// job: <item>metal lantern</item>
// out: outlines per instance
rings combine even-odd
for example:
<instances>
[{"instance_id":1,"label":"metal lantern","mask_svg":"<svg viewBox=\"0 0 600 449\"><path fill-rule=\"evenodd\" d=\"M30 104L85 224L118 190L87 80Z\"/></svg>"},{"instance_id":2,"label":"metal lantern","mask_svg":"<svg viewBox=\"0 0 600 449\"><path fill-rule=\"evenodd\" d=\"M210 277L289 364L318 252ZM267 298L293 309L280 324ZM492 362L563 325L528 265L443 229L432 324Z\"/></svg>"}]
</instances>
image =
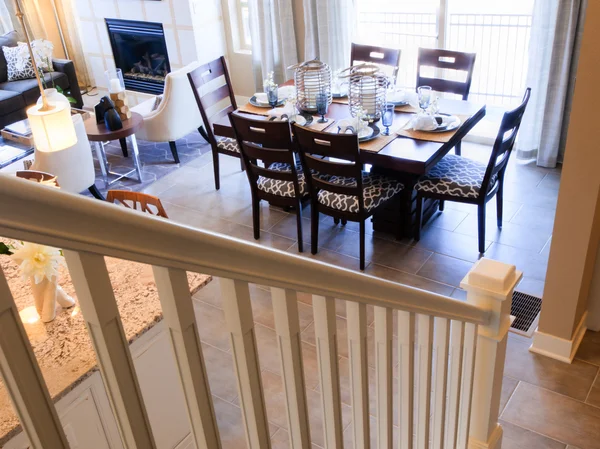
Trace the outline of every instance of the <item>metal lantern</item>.
<instances>
[{"instance_id":1,"label":"metal lantern","mask_svg":"<svg viewBox=\"0 0 600 449\"><path fill-rule=\"evenodd\" d=\"M371 121L375 121L381 118L383 108L386 102L386 93L388 81L386 75L381 71L379 67L371 64L363 64L351 68L348 76L350 81L349 86L348 99L352 117L355 117L360 107L366 114L365 118Z\"/></svg>"},{"instance_id":2,"label":"metal lantern","mask_svg":"<svg viewBox=\"0 0 600 449\"><path fill-rule=\"evenodd\" d=\"M325 94L328 100L328 104L332 104L332 94L331 90L332 80L332 75L330 67L325 63L315 59L290 67L290 69L295 69L294 79L297 95L297 107L302 111L314 113L317 109L316 100L318 94Z\"/></svg>"}]
</instances>

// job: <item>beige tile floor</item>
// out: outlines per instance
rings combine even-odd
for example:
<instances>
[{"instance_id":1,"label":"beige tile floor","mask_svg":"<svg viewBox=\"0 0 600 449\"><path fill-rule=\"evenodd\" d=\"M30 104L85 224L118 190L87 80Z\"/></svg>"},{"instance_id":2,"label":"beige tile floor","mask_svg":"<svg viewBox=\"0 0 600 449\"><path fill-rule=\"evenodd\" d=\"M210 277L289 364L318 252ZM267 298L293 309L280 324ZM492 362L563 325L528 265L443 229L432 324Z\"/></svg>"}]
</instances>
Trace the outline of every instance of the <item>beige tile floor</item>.
<instances>
[{"instance_id":1,"label":"beige tile floor","mask_svg":"<svg viewBox=\"0 0 600 449\"><path fill-rule=\"evenodd\" d=\"M529 353L530 340L510 333L503 388L501 420L505 430L503 449L598 449L600 443L600 335L588 332L574 363L569 365ZM465 295L458 287L460 280L478 258L475 207L448 203L445 211L436 215L424 230L421 241L416 243L409 239L398 242L392 236L377 234L368 225L366 273L462 299ZM488 207L487 246L486 256L517 265L525 274L518 290L542 296L560 178L560 169L549 170L530 165L521 165L512 160L506 175L505 213L502 231L496 228L494 202ZM252 241L250 195L245 174L239 171L238 160L222 156L222 189L214 191L210 154L208 154L151 185L146 191L159 196L174 221ZM246 446L228 337L225 333L218 282L213 282L194 297L220 431L226 448L242 448ZM277 449L289 447L280 368L269 291L252 285L253 310L273 447ZM349 223L345 228L334 226L331 218L323 217L321 221L319 254L310 256L309 206L304 211L305 256L358 270L357 225ZM301 296L299 306L300 319L303 332L303 351L313 447L323 447L323 432L311 307L309 297ZM261 244L297 254L295 216L262 204L261 209ZM338 322L345 447L352 447L352 433L344 304L338 301ZM463 148L463 155L485 161L489 156L489 148L467 143ZM371 393L371 412L376 414ZM372 382L375 371L371 367L370 376Z\"/></svg>"}]
</instances>

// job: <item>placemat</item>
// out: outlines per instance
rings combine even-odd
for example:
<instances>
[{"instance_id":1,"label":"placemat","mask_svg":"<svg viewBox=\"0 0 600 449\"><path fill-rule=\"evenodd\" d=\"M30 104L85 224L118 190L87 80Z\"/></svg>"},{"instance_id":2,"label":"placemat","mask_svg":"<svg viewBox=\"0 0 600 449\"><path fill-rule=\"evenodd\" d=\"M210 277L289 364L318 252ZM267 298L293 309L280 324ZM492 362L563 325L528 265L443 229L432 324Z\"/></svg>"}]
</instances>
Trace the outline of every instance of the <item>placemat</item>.
<instances>
[{"instance_id":1,"label":"placemat","mask_svg":"<svg viewBox=\"0 0 600 449\"><path fill-rule=\"evenodd\" d=\"M316 120L320 120L315 116L313 116L313 122L309 125L306 127L315 131L322 131L328 128L336 122L335 120L331 118L326 121L325 123L320 123Z\"/></svg>"},{"instance_id":2,"label":"placemat","mask_svg":"<svg viewBox=\"0 0 600 449\"><path fill-rule=\"evenodd\" d=\"M412 113L416 113L420 111L420 109L409 104L406 105L398 106L395 107L395 111L400 112Z\"/></svg>"},{"instance_id":3,"label":"placemat","mask_svg":"<svg viewBox=\"0 0 600 449\"><path fill-rule=\"evenodd\" d=\"M437 133L425 131L419 131L403 129L399 129L396 133L400 136L406 137L418 140L429 141L433 142L446 143L451 139L464 123L470 116L466 115L461 115L457 114L455 115L461 119L461 125L457 129L450 131Z\"/></svg>"},{"instance_id":4,"label":"placemat","mask_svg":"<svg viewBox=\"0 0 600 449\"><path fill-rule=\"evenodd\" d=\"M238 107L238 111L257 115L268 116L267 112L272 108L265 108L257 107L249 103L246 104L240 107Z\"/></svg>"},{"instance_id":5,"label":"placemat","mask_svg":"<svg viewBox=\"0 0 600 449\"><path fill-rule=\"evenodd\" d=\"M382 134L378 137L370 141L364 142L359 144L360 149L366 151L377 153L398 137L398 135L394 132L390 132L390 136L386 136Z\"/></svg>"}]
</instances>

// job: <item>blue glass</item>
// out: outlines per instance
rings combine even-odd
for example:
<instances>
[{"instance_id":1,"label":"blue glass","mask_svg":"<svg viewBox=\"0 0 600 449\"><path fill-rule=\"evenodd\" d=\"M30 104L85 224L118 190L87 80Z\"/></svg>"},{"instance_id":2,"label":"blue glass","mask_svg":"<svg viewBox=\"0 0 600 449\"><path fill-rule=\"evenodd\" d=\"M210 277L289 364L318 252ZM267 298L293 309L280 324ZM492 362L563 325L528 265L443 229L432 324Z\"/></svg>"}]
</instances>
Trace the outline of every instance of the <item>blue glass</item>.
<instances>
[{"instance_id":1,"label":"blue glass","mask_svg":"<svg viewBox=\"0 0 600 449\"><path fill-rule=\"evenodd\" d=\"M267 87L266 92L268 101L270 106L274 108L277 106L278 102L278 86L273 86L271 87Z\"/></svg>"},{"instance_id":2,"label":"blue glass","mask_svg":"<svg viewBox=\"0 0 600 449\"><path fill-rule=\"evenodd\" d=\"M327 114L328 108L328 96L324 93L318 93L316 96L316 106L317 114L321 116L317 123L324 123L328 121L324 116Z\"/></svg>"},{"instance_id":3,"label":"blue glass","mask_svg":"<svg viewBox=\"0 0 600 449\"><path fill-rule=\"evenodd\" d=\"M386 128L384 132L383 131L383 135L389 136L390 135L389 128L393 124L394 116L394 104L389 104L388 102L383 108L382 121L382 125Z\"/></svg>"}]
</instances>

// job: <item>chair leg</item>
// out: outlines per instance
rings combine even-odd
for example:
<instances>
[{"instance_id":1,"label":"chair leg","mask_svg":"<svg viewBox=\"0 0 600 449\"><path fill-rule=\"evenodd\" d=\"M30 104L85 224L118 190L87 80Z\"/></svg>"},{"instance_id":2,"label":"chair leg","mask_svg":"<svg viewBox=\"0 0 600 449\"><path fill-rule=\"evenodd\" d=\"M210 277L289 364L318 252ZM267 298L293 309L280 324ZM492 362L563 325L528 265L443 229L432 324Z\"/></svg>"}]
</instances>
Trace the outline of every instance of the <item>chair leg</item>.
<instances>
[{"instance_id":1,"label":"chair leg","mask_svg":"<svg viewBox=\"0 0 600 449\"><path fill-rule=\"evenodd\" d=\"M214 177L215 185L215 189L218 190L220 189L220 177L219 158L219 154L213 147L212 151L213 159Z\"/></svg>"},{"instance_id":2,"label":"chair leg","mask_svg":"<svg viewBox=\"0 0 600 449\"><path fill-rule=\"evenodd\" d=\"M497 211L497 224L498 228L502 228L503 216L503 180L500 180L499 183L498 190L496 195Z\"/></svg>"},{"instance_id":3,"label":"chair leg","mask_svg":"<svg viewBox=\"0 0 600 449\"><path fill-rule=\"evenodd\" d=\"M336 217L334 217L333 220L334 220L334 224L337 225L340 223L340 219Z\"/></svg>"},{"instance_id":4,"label":"chair leg","mask_svg":"<svg viewBox=\"0 0 600 449\"><path fill-rule=\"evenodd\" d=\"M209 142L208 135L205 130L203 126L200 126L198 129L199 132L206 142Z\"/></svg>"},{"instance_id":5,"label":"chair leg","mask_svg":"<svg viewBox=\"0 0 600 449\"><path fill-rule=\"evenodd\" d=\"M93 185L88 188L89 192L97 199L105 201L106 200L105 198L98 189L94 183Z\"/></svg>"},{"instance_id":6,"label":"chair leg","mask_svg":"<svg viewBox=\"0 0 600 449\"><path fill-rule=\"evenodd\" d=\"M175 141L170 141L169 143L170 147L175 163L178 164L180 163L180 159L179 158Z\"/></svg>"},{"instance_id":7,"label":"chair leg","mask_svg":"<svg viewBox=\"0 0 600 449\"><path fill-rule=\"evenodd\" d=\"M439 211L444 211L445 203L445 201L443 200L439 200Z\"/></svg>"},{"instance_id":8,"label":"chair leg","mask_svg":"<svg viewBox=\"0 0 600 449\"><path fill-rule=\"evenodd\" d=\"M260 200L256 199L253 199L252 202L253 227L255 241L260 239Z\"/></svg>"},{"instance_id":9,"label":"chair leg","mask_svg":"<svg viewBox=\"0 0 600 449\"><path fill-rule=\"evenodd\" d=\"M318 242L319 218L319 213L317 207L316 202L313 202L311 206L311 251L312 255L317 254Z\"/></svg>"},{"instance_id":10,"label":"chair leg","mask_svg":"<svg viewBox=\"0 0 600 449\"><path fill-rule=\"evenodd\" d=\"M423 207L423 197L419 195L417 195L416 202L416 216L415 231L414 238L415 242L420 240L422 221Z\"/></svg>"},{"instance_id":11,"label":"chair leg","mask_svg":"<svg viewBox=\"0 0 600 449\"><path fill-rule=\"evenodd\" d=\"M361 220L363 221L360 221L360 270L364 271L365 267L365 220Z\"/></svg>"},{"instance_id":12,"label":"chair leg","mask_svg":"<svg viewBox=\"0 0 600 449\"><path fill-rule=\"evenodd\" d=\"M240 165L241 171L245 171L246 168L245 167L244 159L241 156L240 158Z\"/></svg>"},{"instance_id":13,"label":"chair leg","mask_svg":"<svg viewBox=\"0 0 600 449\"><path fill-rule=\"evenodd\" d=\"M345 219L341 219L341 223L343 227L344 226L347 224L347 220Z\"/></svg>"},{"instance_id":14,"label":"chair leg","mask_svg":"<svg viewBox=\"0 0 600 449\"><path fill-rule=\"evenodd\" d=\"M300 200L298 200L297 205L296 217L297 219L297 228L298 244L298 248L299 252L303 252L303 244L302 223L302 205Z\"/></svg>"},{"instance_id":15,"label":"chair leg","mask_svg":"<svg viewBox=\"0 0 600 449\"><path fill-rule=\"evenodd\" d=\"M461 156L461 142L458 142L456 146L455 147L455 154Z\"/></svg>"},{"instance_id":16,"label":"chair leg","mask_svg":"<svg viewBox=\"0 0 600 449\"><path fill-rule=\"evenodd\" d=\"M484 203L479 205L478 206L478 235L479 253L482 254L485 252L485 227L486 221L485 217L486 211L486 204Z\"/></svg>"},{"instance_id":17,"label":"chair leg","mask_svg":"<svg viewBox=\"0 0 600 449\"><path fill-rule=\"evenodd\" d=\"M119 141L122 151L124 157L128 157L128 151L126 138L120 138Z\"/></svg>"}]
</instances>

